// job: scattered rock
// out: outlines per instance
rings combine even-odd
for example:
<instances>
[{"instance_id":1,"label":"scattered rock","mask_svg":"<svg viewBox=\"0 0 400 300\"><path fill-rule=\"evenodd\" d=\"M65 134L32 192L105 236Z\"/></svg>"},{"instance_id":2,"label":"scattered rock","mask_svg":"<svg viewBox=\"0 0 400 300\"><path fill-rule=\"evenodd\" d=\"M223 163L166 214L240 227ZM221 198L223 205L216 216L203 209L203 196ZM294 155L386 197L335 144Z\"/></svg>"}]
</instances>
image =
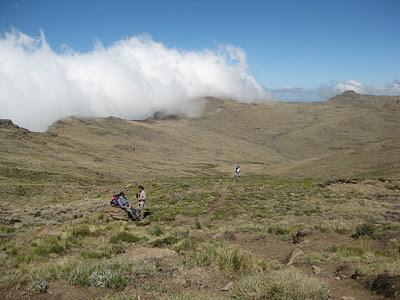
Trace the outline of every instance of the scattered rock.
<instances>
[{"instance_id":1,"label":"scattered rock","mask_svg":"<svg viewBox=\"0 0 400 300\"><path fill-rule=\"evenodd\" d=\"M318 185L321 187L326 187L335 184L356 184L357 182L356 180L346 179L331 179L333 180L329 180L319 183Z\"/></svg>"},{"instance_id":2,"label":"scattered rock","mask_svg":"<svg viewBox=\"0 0 400 300\"><path fill-rule=\"evenodd\" d=\"M304 229L299 231L298 231L292 236L292 240L293 244L296 244L302 242L304 237L311 234L312 233L310 229Z\"/></svg>"},{"instance_id":3,"label":"scattered rock","mask_svg":"<svg viewBox=\"0 0 400 300\"><path fill-rule=\"evenodd\" d=\"M191 279L186 279L183 285L184 288L189 288L192 284L193 283L189 280Z\"/></svg>"},{"instance_id":4,"label":"scattered rock","mask_svg":"<svg viewBox=\"0 0 400 300\"><path fill-rule=\"evenodd\" d=\"M36 293L41 294L46 293L48 289L48 285L47 281L43 280L41 281L34 281L32 285L32 290Z\"/></svg>"},{"instance_id":5,"label":"scattered rock","mask_svg":"<svg viewBox=\"0 0 400 300\"><path fill-rule=\"evenodd\" d=\"M400 276L392 276L387 273L384 273L377 276L371 281L370 282L369 281L370 289L378 294L382 295L386 297L394 297L400 296Z\"/></svg>"},{"instance_id":6,"label":"scattered rock","mask_svg":"<svg viewBox=\"0 0 400 300\"><path fill-rule=\"evenodd\" d=\"M232 281L228 283L220 290L224 291L228 291L231 290L233 286L233 282Z\"/></svg>"},{"instance_id":7,"label":"scattered rock","mask_svg":"<svg viewBox=\"0 0 400 300\"><path fill-rule=\"evenodd\" d=\"M130 183L126 185L125 188L126 189L128 189L133 188L133 184L131 183Z\"/></svg>"},{"instance_id":8,"label":"scattered rock","mask_svg":"<svg viewBox=\"0 0 400 300\"><path fill-rule=\"evenodd\" d=\"M104 208L102 214L103 219L107 221L114 220L123 220L128 221L130 220L126 212L119 208L110 206L105 208Z\"/></svg>"},{"instance_id":9,"label":"scattered rock","mask_svg":"<svg viewBox=\"0 0 400 300\"><path fill-rule=\"evenodd\" d=\"M355 272L353 272L352 268L346 265L340 265L336 268L335 273L335 275L341 279L345 279L350 278L357 279L358 277L358 273L355 278L352 277Z\"/></svg>"},{"instance_id":10,"label":"scattered rock","mask_svg":"<svg viewBox=\"0 0 400 300\"><path fill-rule=\"evenodd\" d=\"M13 120L7 119L0 119L0 126L10 126L14 125L12 121Z\"/></svg>"},{"instance_id":11,"label":"scattered rock","mask_svg":"<svg viewBox=\"0 0 400 300\"><path fill-rule=\"evenodd\" d=\"M300 249L296 248L292 253L292 254L287 264L287 266L291 266L292 265L301 258L304 259L305 255L303 251Z\"/></svg>"},{"instance_id":12,"label":"scattered rock","mask_svg":"<svg viewBox=\"0 0 400 300\"><path fill-rule=\"evenodd\" d=\"M13 224L22 222L22 220L17 218L11 218L5 221L6 226L7 225L13 225Z\"/></svg>"},{"instance_id":13,"label":"scattered rock","mask_svg":"<svg viewBox=\"0 0 400 300\"><path fill-rule=\"evenodd\" d=\"M359 278L360 276L360 274L356 271L355 271L351 274L350 278L355 280Z\"/></svg>"},{"instance_id":14,"label":"scattered rock","mask_svg":"<svg viewBox=\"0 0 400 300\"><path fill-rule=\"evenodd\" d=\"M315 274L320 274L322 270L317 266L313 265L312 268L312 272Z\"/></svg>"}]
</instances>

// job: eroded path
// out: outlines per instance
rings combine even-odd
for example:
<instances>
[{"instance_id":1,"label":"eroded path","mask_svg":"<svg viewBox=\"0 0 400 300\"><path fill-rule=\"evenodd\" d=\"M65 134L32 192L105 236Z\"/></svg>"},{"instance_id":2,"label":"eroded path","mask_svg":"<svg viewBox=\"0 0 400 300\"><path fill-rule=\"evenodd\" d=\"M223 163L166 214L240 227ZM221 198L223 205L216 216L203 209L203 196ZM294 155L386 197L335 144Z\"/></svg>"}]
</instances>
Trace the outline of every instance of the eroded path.
<instances>
[{"instance_id":1,"label":"eroded path","mask_svg":"<svg viewBox=\"0 0 400 300\"><path fill-rule=\"evenodd\" d=\"M200 217L200 223L206 226L210 224L211 223L211 219L215 212L219 209L223 207L228 193L227 189L223 187L221 189L222 184L222 180L220 180L219 183L219 191L220 195L218 199L210 205L210 206L204 215Z\"/></svg>"}]
</instances>

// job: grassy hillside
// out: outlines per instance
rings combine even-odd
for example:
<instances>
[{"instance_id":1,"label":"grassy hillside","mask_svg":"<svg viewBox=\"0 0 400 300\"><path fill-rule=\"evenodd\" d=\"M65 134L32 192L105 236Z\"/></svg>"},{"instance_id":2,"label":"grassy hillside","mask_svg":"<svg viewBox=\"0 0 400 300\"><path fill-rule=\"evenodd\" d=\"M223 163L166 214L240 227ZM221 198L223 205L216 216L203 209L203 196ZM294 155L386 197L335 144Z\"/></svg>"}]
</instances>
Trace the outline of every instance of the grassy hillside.
<instances>
[{"instance_id":1,"label":"grassy hillside","mask_svg":"<svg viewBox=\"0 0 400 300\"><path fill-rule=\"evenodd\" d=\"M226 298L247 299L340 299L344 296L368 299L399 296L400 288L400 141L400 97L368 96L348 92L322 103L270 103L249 105L215 99L205 99L201 115L195 118L166 116L145 121L129 121L111 117L94 119L72 118L58 121L44 133L35 133L5 122L0 122L0 272L0 296L11 299L31 298L62 299L98 298L103 299L194 299ZM127 185L144 184L148 194L150 215L145 222L108 221L103 218L111 193L121 190ZM239 180L232 179L233 168L239 162L244 174ZM136 191L130 186L127 198L133 200Z\"/></svg>"}]
</instances>

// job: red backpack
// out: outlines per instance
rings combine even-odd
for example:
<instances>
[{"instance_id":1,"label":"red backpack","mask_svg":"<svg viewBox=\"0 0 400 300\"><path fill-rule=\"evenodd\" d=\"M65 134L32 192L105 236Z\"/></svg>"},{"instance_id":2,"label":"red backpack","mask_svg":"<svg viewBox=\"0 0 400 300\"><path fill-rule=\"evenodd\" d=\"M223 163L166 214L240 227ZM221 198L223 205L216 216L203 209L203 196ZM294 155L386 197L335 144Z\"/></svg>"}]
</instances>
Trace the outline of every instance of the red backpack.
<instances>
[{"instance_id":1,"label":"red backpack","mask_svg":"<svg viewBox=\"0 0 400 300\"><path fill-rule=\"evenodd\" d=\"M112 206L119 207L117 202L118 196L119 195L114 194L113 193L112 198L110 202L111 207Z\"/></svg>"}]
</instances>

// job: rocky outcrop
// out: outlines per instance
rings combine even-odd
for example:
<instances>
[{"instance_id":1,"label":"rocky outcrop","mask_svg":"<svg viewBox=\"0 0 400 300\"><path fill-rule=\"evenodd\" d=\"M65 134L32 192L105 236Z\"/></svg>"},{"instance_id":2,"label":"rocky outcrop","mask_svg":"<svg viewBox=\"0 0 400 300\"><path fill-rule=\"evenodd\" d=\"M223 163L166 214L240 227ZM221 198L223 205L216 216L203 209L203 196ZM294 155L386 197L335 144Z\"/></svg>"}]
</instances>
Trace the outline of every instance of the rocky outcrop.
<instances>
[{"instance_id":1,"label":"rocky outcrop","mask_svg":"<svg viewBox=\"0 0 400 300\"><path fill-rule=\"evenodd\" d=\"M130 220L126 212L119 208L111 206L107 206L109 207L105 207L102 212L102 218L107 221L116 220L121 220L128 221Z\"/></svg>"}]
</instances>

